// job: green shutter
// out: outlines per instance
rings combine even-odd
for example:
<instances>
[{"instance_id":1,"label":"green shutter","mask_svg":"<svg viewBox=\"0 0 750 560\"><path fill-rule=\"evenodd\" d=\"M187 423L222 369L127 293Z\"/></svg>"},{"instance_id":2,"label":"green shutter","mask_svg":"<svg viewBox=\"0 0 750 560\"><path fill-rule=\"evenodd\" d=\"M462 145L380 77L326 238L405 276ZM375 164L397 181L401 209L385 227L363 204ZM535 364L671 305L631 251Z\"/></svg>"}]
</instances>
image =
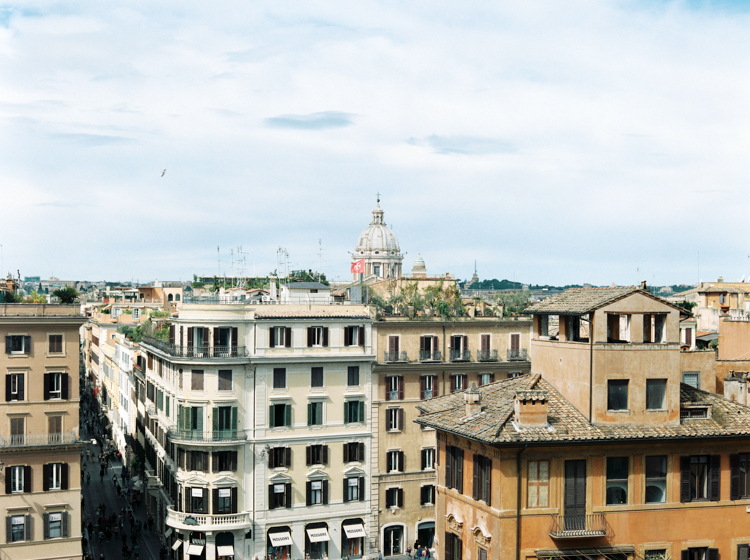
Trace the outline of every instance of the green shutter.
<instances>
[{"instance_id":1,"label":"green shutter","mask_svg":"<svg viewBox=\"0 0 750 560\"><path fill-rule=\"evenodd\" d=\"M212 429L215 433L219 431L219 410L218 406L213 408L212 417Z\"/></svg>"},{"instance_id":2,"label":"green shutter","mask_svg":"<svg viewBox=\"0 0 750 560\"><path fill-rule=\"evenodd\" d=\"M268 422L269 428L271 428L275 427L274 422L274 406L272 405L270 406L269 407L269 418Z\"/></svg>"},{"instance_id":3,"label":"green shutter","mask_svg":"<svg viewBox=\"0 0 750 560\"><path fill-rule=\"evenodd\" d=\"M344 403L344 423L349 423L350 402L346 401Z\"/></svg>"},{"instance_id":4,"label":"green shutter","mask_svg":"<svg viewBox=\"0 0 750 560\"><path fill-rule=\"evenodd\" d=\"M284 418L285 426L290 427L292 423L292 409L291 405L286 404L288 405L285 405Z\"/></svg>"},{"instance_id":5,"label":"green shutter","mask_svg":"<svg viewBox=\"0 0 750 560\"><path fill-rule=\"evenodd\" d=\"M199 432L203 432L203 407L195 407L197 410L197 424L193 429Z\"/></svg>"},{"instance_id":6,"label":"green shutter","mask_svg":"<svg viewBox=\"0 0 750 560\"><path fill-rule=\"evenodd\" d=\"M365 403L364 401L360 401L358 405L359 417L359 422L364 423L365 421Z\"/></svg>"},{"instance_id":7,"label":"green shutter","mask_svg":"<svg viewBox=\"0 0 750 560\"><path fill-rule=\"evenodd\" d=\"M309 426L313 424L314 420L313 416L314 414L313 405L312 403L308 403L307 408L307 425Z\"/></svg>"},{"instance_id":8,"label":"green shutter","mask_svg":"<svg viewBox=\"0 0 750 560\"><path fill-rule=\"evenodd\" d=\"M177 417L178 423L178 430L183 431L186 429L185 426L185 421L184 408L182 405L178 405L178 419Z\"/></svg>"},{"instance_id":9,"label":"green shutter","mask_svg":"<svg viewBox=\"0 0 750 560\"><path fill-rule=\"evenodd\" d=\"M232 407L231 410L230 422L230 426L231 430L235 431L238 429L238 425L237 416L238 412L237 407Z\"/></svg>"}]
</instances>

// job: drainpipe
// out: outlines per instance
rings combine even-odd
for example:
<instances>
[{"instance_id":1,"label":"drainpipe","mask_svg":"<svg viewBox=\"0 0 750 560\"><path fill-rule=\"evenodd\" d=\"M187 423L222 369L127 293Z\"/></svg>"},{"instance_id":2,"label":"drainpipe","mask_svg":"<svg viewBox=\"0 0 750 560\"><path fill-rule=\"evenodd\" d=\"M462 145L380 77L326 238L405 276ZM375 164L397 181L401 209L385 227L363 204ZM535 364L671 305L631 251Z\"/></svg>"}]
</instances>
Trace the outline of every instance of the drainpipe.
<instances>
[{"instance_id":1,"label":"drainpipe","mask_svg":"<svg viewBox=\"0 0 750 560\"><path fill-rule=\"evenodd\" d=\"M520 520L521 498L521 454L529 447L527 442L522 449L517 454L516 459L517 475L516 473L517 483L517 493L516 516L516 560L520 560Z\"/></svg>"},{"instance_id":2,"label":"drainpipe","mask_svg":"<svg viewBox=\"0 0 750 560\"><path fill-rule=\"evenodd\" d=\"M589 395L589 422L592 423L593 421L593 356L593 324L591 320L582 316L581 315L581 320L586 321L589 325L589 332L590 354L590 364Z\"/></svg>"}]
</instances>

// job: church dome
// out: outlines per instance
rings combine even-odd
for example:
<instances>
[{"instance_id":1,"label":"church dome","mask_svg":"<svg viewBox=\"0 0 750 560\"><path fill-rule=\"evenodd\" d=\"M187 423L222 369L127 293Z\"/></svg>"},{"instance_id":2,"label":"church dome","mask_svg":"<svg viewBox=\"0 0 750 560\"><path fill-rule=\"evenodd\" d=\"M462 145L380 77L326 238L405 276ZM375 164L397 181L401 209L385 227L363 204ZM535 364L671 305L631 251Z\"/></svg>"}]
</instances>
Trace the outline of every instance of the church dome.
<instances>
[{"instance_id":1,"label":"church dome","mask_svg":"<svg viewBox=\"0 0 750 560\"><path fill-rule=\"evenodd\" d=\"M384 211L380 208L378 199L378 203L373 212L373 216L371 224L363 231L359 237L356 247L354 257L360 257L366 255L377 255L381 254L385 256L400 255L400 249L398 241L395 235L391 229L387 227L384 221Z\"/></svg>"}]
</instances>

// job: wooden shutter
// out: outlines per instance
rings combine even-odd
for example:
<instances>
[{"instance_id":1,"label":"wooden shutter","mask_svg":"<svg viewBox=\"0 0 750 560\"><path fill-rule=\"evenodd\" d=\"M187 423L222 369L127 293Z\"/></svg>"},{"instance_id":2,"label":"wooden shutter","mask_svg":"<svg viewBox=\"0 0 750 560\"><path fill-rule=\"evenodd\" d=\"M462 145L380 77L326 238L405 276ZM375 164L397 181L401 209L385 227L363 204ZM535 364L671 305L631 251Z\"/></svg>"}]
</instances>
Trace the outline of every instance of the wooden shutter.
<instances>
[{"instance_id":1,"label":"wooden shutter","mask_svg":"<svg viewBox=\"0 0 750 560\"><path fill-rule=\"evenodd\" d=\"M284 405L284 425L288 427L291 426L292 422L292 409L291 405L286 404L288 405Z\"/></svg>"},{"instance_id":2,"label":"wooden shutter","mask_svg":"<svg viewBox=\"0 0 750 560\"><path fill-rule=\"evenodd\" d=\"M61 465L61 490L68 490L69 484L69 466L66 462Z\"/></svg>"},{"instance_id":3,"label":"wooden shutter","mask_svg":"<svg viewBox=\"0 0 750 560\"><path fill-rule=\"evenodd\" d=\"M24 493L28 493L32 492L32 473L31 466L24 466Z\"/></svg>"},{"instance_id":4,"label":"wooden shutter","mask_svg":"<svg viewBox=\"0 0 750 560\"><path fill-rule=\"evenodd\" d=\"M194 345L194 327L188 327L187 330L187 345L192 348ZM149 358L151 358L151 355L149 355ZM148 367L151 367L150 363Z\"/></svg>"},{"instance_id":5,"label":"wooden shutter","mask_svg":"<svg viewBox=\"0 0 750 560\"><path fill-rule=\"evenodd\" d=\"M494 383L495 381L495 373L491 373L490 376L490 383Z\"/></svg>"},{"instance_id":6,"label":"wooden shutter","mask_svg":"<svg viewBox=\"0 0 750 560\"><path fill-rule=\"evenodd\" d=\"M49 539L49 513L45 512L43 515L43 538L45 539Z\"/></svg>"},{"instance_id":7,"label":"wooden shutter","mask_svg":"<svg viewBox=\"0 0 750 560\"><path fill-rule=\"evenodd\" d=\"M283 466L287 467L291 467L292 457L292 448L290 447L286 447L284 451L284 464Z\"/></svg>"},{"instance_id":8,"label":"wooden shutter","mask_svg":"<svg viewBox=\"0 0 750 560\"><path fill-rule=\"evenodd\" d=\"M307 347L312 347L313 345L313 327L308 327L307 330Z\"/></svg>"},{"instance_id":9,"label":"wooden shutter","mask_svg":"<svg viewBox=\"0 0 750 560\"><path fill-rule=\"evenodd\" d=\"M343 447L343 462L345 463L350 462L349 451L349 444L344 442ZM346 478L345 480L345 485L346 483Z\"/></svg>"},{"instance_id":10,"label":"wooden shutter","mask_svg":"<svg viewBox=\"0 0 750 560\"><path fill-rule=\"evenodd\" d=\"M323 327L323 331L322 336L323 340L322 341L322 346L324 347L328 347L329 345L329 328L327 327Z\"/></svg>"},{"instance_id":11,"label":"wooden shutter","mask_svg":"<svg viewBox=\"0 0 750 560\"><path fill-rule=\"evenodd\" d=\"M61 396L63 400L68 400L69 396L69 375L66 373L61 373Z\"/></svg>"},{"instance_id":12,"label":"wooden shutter","mask_svg":"<svg viewBox=\"0 0 750 560\"><path fill-rule=\"evenodd\" d=\"M11 375L7 373L5 377L6 381L6 392L5 401L10 403L11 399Z\"/></svg>"},{"instance_id":13,"label":"wooden shutter","mask_svg":"<svg viewBox=\"0 0 750 560\"><path fill-rule=\"evenodd\" d=\"M275 424L274 405L270 405L272 406L269 406L269 419L268 424L270 428L274 428Z\"/></svg>"},{"instance_id":14,"label":"wooden shutter","mask_svg":"<svg viewBox=\"0 0 750 560\"><path fill-rule=\"evenodd\" d=\"M291 348L291 343L292 331L291 327L285 327L285 335L284 346L287 348Z\"/></svg>"},{"instance_id":15,"label":"wooden shutter","mask_svg":"<svg viewBox=\"0 0 750 560\"><path fill-rule=\"evenodd\" d=\"M730 456L730 500L735 500L740 499L740 471L739 467L740 459L739 455L734 454Z\"/></svg>"},{"instance_id":16,"label":"wooden shutter","mask_svg":"<svg viewBox=\"0 0 750 560\"><path fill-rule=\"evenodd\" d=\"M386 376L385 379L385 400L388 401L390 400L390 377Z\"/></svg>"},{"instance_id":17,"label":"wooden shutter","mask_svg":"<svg viewBox=\"0 0 750 560\"><path fill-rule=\"evenodd\" d=\"M203 431L203 407L194 407L198 409L197 416L197 422L196 426L193 426L193 429L199 431Z\"/></svg>"},{"instance_id":18,"label":"wooden shutter","mask_svg":"<svg viewBox=\"0 0 750 560\"><path fill-rule=\"evenodd\" d=\"M307 408L307 425L309 426L313 424L313 416L314 414L313 403L308 403Z\"/></svg>"},{"instance_id":19,"label":"wooden shutter","mask_svg":"<svg viewBox=\"0 0 750 560\"><path fill-rule=\"evenodd\" d=\"M234 431L238 430L238 409L235 405L235 407L231 407L230 412L230 429Z\"/></svg>"},{"instance_id":20,"label":"wooden shutter","mask_svg":"<svg viewBox=\"0 0 750 560\"><path fill-rule=\"evenodd\" d=\"M397 429L403 431L405 430L404 419L404 410L403 408L399 408L397 413L398 417L398 425Z\"/></svg>"},{"instance_id":21,"label":"wooden shutter","mask_svg":"<svg viewBox=\"0 0 750 560\"><path fill-rule=\"evenodd\" d=\"M212 508L211 510L213 514L217 514L221 512L218 511L219 499L219 489L213 489L212 492Z\"/></svg>"},{"instance_id":22,"label":"wooden shutter","mask_svg":"<svg viewBox=\"0 0 750 560\"><path fill-rule=\"evenodd\" d=\"M214 451L211 455L212 463L211 468L212 472L219 472L219 453ZM269 467L272 468L272 465L270 465L271 458L271 454L269 454Z\"/></svg>"},{"instance_id":23,"label":"wooden shutter","mask_svg":"<svg viewBox=\"0 0 750 560\"><path fill-rule=\"evenodd\" d=\"M175 327L173 324L169 326L169 341L170 345L174 345L175 343Z\"/></svg>"},{"instance_id":24,"label":"wooden shutter","mask_svg":"<svg viewBox=\"0 0 750 560\"><path fill-rule=\"evenodd\" d=\"M345 503L349 501L348 496L348 480L345 476L345 478L343 478L343 502Z\"/></svg>"},{"instance_id":25,"label":"wooden shutter","mask_svg":"<svg viewBox=\"0 0 750 560\"><path fill-rule=\"evenodd\" d=\"M51 477L51 473L52 465L46 463L43 467L43 491L49 491L49 482Z\"/></svg>"},{"instance_id":26,"label":"wooden shutter","mask_svg":"<svg viewBox=\"0 0 750 560\"><path fill-rule=\"evenodd\" d=\"M747 545L738 545L738 547L737 560L750 560L750 547Z\"/></svg>"},{"instance_id":27,"label":"wooden shutter","mask_svg":"<svg viewBox=\"0 0 750 560\"><path fill-rule=\"evenodd\" d=\"M463 352L461 357L463 358L463 356L467 351L468 353L468 337L469 336L465 335L461 338L463 338L462 345L462 352Z\"/></svg>"},{"instance_id":28,"label":"wooden shutter","mask_svg":"<svg viewBox=\"0 0 750 560\"><path fill-rule=\"evenodd\" d=\"M357 326L358 332L358 343L360 347L364 347L365 345L365 328L362 326L358 327Z\"/></svg>"},{"instance_id":29,"label":"wooden shutter","mask_svg":"<svg viewBox=\"0 0 750 560\"><path fill-rule=\"evenodd\" d=\"M421 336L420 339L420 353L422 353L426 352L426 341L427 337L425 336Z\"/></svg>"},{"instance_id":30,"label":"wooden shutter","mask_svg":"<svg viewBox=\"0 0 750 560\"><path fill-rule=\"evenodd\" d=\"M681 491L680 492L680 501L684 503L691 501L690 467L690 456L684 456L680 458L681 473L680 484Z\"/></svg>"},{"instance_id":31,"label":"wooden shutter","mask_svg":"<svg viewBox=\"0 0 750 560\"><path fill-rule=\"evenodd\" d=\"M178 343L179 346L183 346L184 344L184 328L181 324L180 328L179 339Z\"/></svg>"},{"instance_id":32,"label":"wooden shutter","mask_svg":"<svg viewBox=\"0 0 750 560\"><path fill-rule=\"evenodd\" d=\"M359 477L358 480L358 489L359 501L364 501L365 499L365 478L363 477Z\"/></svg>"},{"instance_id":33,"label":"wooden shutter","mask_svg":"<svg viewBox=\"0 0 750 560\"><path fill-rule=\"evenodd\" d=\"M230 505L230 513L234 514L238 513L238 489L236 486L231 488Z\"/></svg>"},{"instance_id":34,"label":"wooden shutter","mask_svg":"<svg viewBox=\"0 0 750 560\"><path fill-rule=\"evenodd\" d=\"M709 480L709 500L714 501L720 501L720 485L721 463L721 455L714 455L710 457Z\"/></svg>"},{"instance_id":35,"label":"wooden shutter","mask_svg":"<svg viewBox=\"0 0 750 560\"><path fill-rule=\"evenodd\" d=\"M432 390L433 398L439 396L438 385L438 376L433 374L432 379Z\"/></svg>"},{"instance_id":36,"label":"wooden shutter","mask_svg":"<svg viewBox=\"0 0 750 560\"><path fill-rule=\"evenodd\" d=\"M11 336L5 336L5 353L10 355L11 351Z\"/></svg>"},{"instance_id":37,"label":"wooden shutter","mask_svg":"<svg viewBox=\"0 0 750 560\"><path fill-rule=\"evenodd\" d=\"M456 449L456 488L459 493L463 493L463 471L464 451L461 449Z\"/></svg>"},{"instance_id":38,"label":"wooden shutter","mask_svg":"<svg viewBox=\"0 0 750 560\"><path fill-rule=\"evenodd\" d=\"M352 334L351 327L346 326L348 327L344 327L344 346L350 346L351 344Z\"/></svg>"},{"instance_id":39,"label":"wooden shutter","mask_svg":"<svg viewBox=\"0 0 750 560\"><path fill-rule=\"evenodd\" d=\"M311 494L312 490L311 485L311 481L308 480L306 483L306 505L308 506L312 505L312 496Z\"/></svg>"},{"instance_id":40,"label":"wooden shutter","mask_svg":"<svg viewBox=\"0 0 750 560\"><path fill-rule=\"evenodd\" d=\"M446 446L446 451L445 480L445 484L446 488L455 488L454 479L454 447L450 446Z\"/></svg>"},{"instance_id":41,"label":"wooden shutter","mask_svg":"<svg viewBox=\"0 0 750 560\"><path fill-rule=\"evenodd\" d=\"M203 468L199 469L203 472L209 472L209 467L208 463L209 459L208 456L208 452L203 451L205 452L201 452L201 459L202 457L201 463L201 467Z\"/></svg>"},{"instance_id":42,"label":"wooden shutter","mask_svg":"<svg viewBox=\"0 0 750 560\"><path fill-rule=\"evenodd\" d=\"M202 513L208 513L210 510L208 506L209 491L208 488L203 488L202 491L203 504L203 508Z\"/></svg>"},{"instance_id":43,"label":"wooden shutter","mask_svg":"<svg viewBox=\"0 0 750 560\"><path fill-rule=\"evenodd\" d=\"M364 461L365 449L365 445L363 442L359 442L361 443L358 443L358 454L357 461Z\"/></svg>"},{"instance_id":44,"label":"wooden shutter","mask_svg":"<svg viewBox=\"0 0 750 560\"><path fill-rule=\"evenodd\" d=\"M719 552L717 548L708 548L707 553L706 559L709 560L719 560Z\"/></svg>"},{"instance_id":45,"label":"wooden shutter","mask_svg":"<svg viewBox=\"0 0 750 560\"><path fill-rule=\"evenodd\" d=\"M323 444L322 449L322 464L327 465L328 463L328 446Z\"/></svg>"},{"instance_id":46,"label":"wooden shutter","mask_svg":"<svg viewBox=\"0 0 750 560\"><path fill-rule=\"evenodd\" d=\"M33 535L32 516L29 514L24 516L25 518L24 524L25 534L25 540L29 542L33 540Z\"/></svg>"},{"instance_id":47,"label":"wooden shutter","mask_svg":"<svg viewBox=\"0 0 750 560\"><path fill-rule=\"evenodd\" d=\"M12 520L11 516L7 516L6 519L6 543L10 543L11 542L12 534ZM7 336L6 339L8 338Z\"/></svg>"},{"instance_id":48,"label":"wooden shutter","mask_svg":"<svg viewBox=\"0 0 750 560\"><path fill-rule=\"evenodd\" d=\"M18 395L17 399L20 401L24 401L24 392L25 378L25 374L21 373L22 374L17 374L19 378L18 387Z\"/></svg>"},{"instance_id":49,"label":"wooden shutter","mask_svg":"<svg viewBox=\"0 0 750 560\"><path fill-rule=\"evenodd\" d=\"M328 504L329 500L329 493L328 484L329 484L327 480L323 480L325 481L322 481L322 503L324 504Z\"/></svg>"},{"instance_id":50,"label":"wooden shutter","mask_svg":"<svg viewBox=\"0 0 750 560\"><path fill-rule=\"evenodd\" d=\"M424 470L426 467L426 451L427 450L423 449L421 451L421 470Z\"/></svg>"},{"instance_id":51,"label":"wooden shutter","mask_svg":"<svg viewBox=\"0 0 750 560\"><path fill-rule=\"evenodd\" d=\"M425 376L420 376L419 380L420 384L420 400L424 400L425 396Z\"/></svg>"},{"instance_id":52,"label":"wooden shutter","mask_svg":"<svg viewBox=\"0 0 750 560\"><path fill-rule=\"evenodd\" d=\"M308 466L312 465L312 446L308 445L306 448L306 465Z\"/></svg>"},{"instance_id":53,"label":"wooden shutter","mask_svg":"<svg viewBox=\"0 0 750 560\"><path fill-rule=\"evenodd\" d=\"M218 327L214 327L213 330L213 343L214 347L216 347L220 346L220 330Z\"/></svg>"},{"instance_id":54,"label":"wooden shutter","mask_svg":"<svg viewBox=\"0 0 750 560\"><path fill-rule=\"evenodd\" d=\"M274 331L275 327L269 327L268 331L269 339L269 347L274 349L275 345L275 340Z\"/></svg>"},{"instance_id":55,"label":"wooden shutter","mask_svg":"<svg viewBox=\"0 0 750 560\"><path fill-rule=\"evenodd\" d=\"M398 460L398 471L400 472L404 472L404 452L402 451L398 451L398 456L397 454Z\"/></svg>"},{"instance_id":56,"label":"wooden shutter","mask_svg":"<svg viewBox=\"0 0 750 560\"><path fill-rule=\"evenodd\" d=\"M207 349L209 346L209 340L210 336L209 329L205 326L202 330L203 345L203 349Z\"/></svg>"},{"instance_id":57,"label":"wooden shutter","mask_svg":"<svg viewBox=\"0 0 750 560\"><path fill-rule=\"evenodd\" d=\"M481 349L484 353L489 352L490 348L490 335L488 334L485 334L481 335Z\"/></svg>"},{"instance_id":58,"label":"wooden shutter","mask_svg":"<svg viewBox=\"0 0 750 560\"><path fill-rule=\"evenodd\" d=\"M397 507L402 508L403 506L403 490L404 489L400 488L397 491Z\"/></svg>"},{"instance_id":59,"label":"wooden shutter","mask_svg":"<svg viewBox=\"0 0 750 560\"><path fill-rule=\"evenodd\" d=\"M31 354L31 336L24 336L24 354Z\"/></svg>"},{"instance_id":60,"label":"wooden shutter","mask_svg":"<svg viewBox=\"0 0 750 560\"><path fill-rule=\"evenodd\" d=\"M44 373L43 378L43 386L44 384L43 390L44 400L49 400L50 398L50 389L49 391L50 383L50 374L48 373Z\"/></svg>"},{"instance_id":61,"label":"wooden shutter","mask_svg":"<svg viewBox=\"0 0 750 560\"><path fill-rule=\"evenodd\" d=\"M456 379L454 375L452 375L449 377L450 381L450 393L454 393L456 390Z\"/></svg>"},{"instance_id":62,"label":"wooden shutter","mask_svg":"<svg viewBox=\"0 0 750 560\"><path fill-rule=\"evenodd\" d=\"M403 400L404 398L404 380L403 376L399 376L397 377L398 381L398 396L399 400Z\"/></svg>"},{"instance_id":63,"label":"wooden shutter","mask_svg":"<svg viewBox=\"0 0 750 560\"><path fill-rule=\"evenodd\" d=\"M483 468L483 494L487 505L491 507L491 484L492 464L492 460L489 458L485 458Z\"/></svg>"},{"instance_id":64,"label":"wooden shutter","mask_svg":"<svg viewBox=\"0 0 750 560\"><path fill-rule=\"evenodd\" d=\"M274 486L273 484L269 484L268 489L268 509L273 509L276 507L273 505L274 491Z\"/></svg>"},{"instance_id":65,"label":"wooden shutter","mask_svg":"<svg viewBox=\"0 0 750 560\"><path fill-rule=\"evenodd\" d=\"M473 489L472 496L474 500L479 500L481 496L480 487L480 457L474 453L473 458Z\"/></svg>"},{"instance_id":66,"label":"wooden shutter","mask_svg":"<svg viewBox=\"0 0 750 560\"><path fill-rule=\"evenodd\" d=\"M358 401L358 418L359 422L364 423L365 419L365 405L364 401Z\"/></svg>"},{"instance_id":67,"label":"wooden shutter","mask_svg":"<svg viewBox=\"0 0 750 560\"><path fill-rule=\"evenodd\" d=\"M511 349L514 350L519 350L520 348L520 335L518 334L511 334Z\"/></svg>"}]
</instances>

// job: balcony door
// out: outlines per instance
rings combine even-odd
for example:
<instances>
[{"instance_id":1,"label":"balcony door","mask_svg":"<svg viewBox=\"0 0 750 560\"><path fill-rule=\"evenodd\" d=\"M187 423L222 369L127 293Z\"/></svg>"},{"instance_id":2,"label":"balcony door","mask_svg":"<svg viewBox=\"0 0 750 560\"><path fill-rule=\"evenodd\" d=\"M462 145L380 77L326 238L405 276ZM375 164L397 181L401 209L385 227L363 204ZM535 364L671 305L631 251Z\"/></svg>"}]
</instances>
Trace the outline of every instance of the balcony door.
<instances>
[{"instance_id":1,"label":"balcony door","mask_svg":"<svg viewBox=\"0 0 750 560\"><path fill-rule=\"evenodd\" d=\"M585 528L585 522L586 506L585 502L586 496L586 460L567 460L565 463L565 483L564 508L565 530L576 530Z\"/></svg>"}]
</instances>

